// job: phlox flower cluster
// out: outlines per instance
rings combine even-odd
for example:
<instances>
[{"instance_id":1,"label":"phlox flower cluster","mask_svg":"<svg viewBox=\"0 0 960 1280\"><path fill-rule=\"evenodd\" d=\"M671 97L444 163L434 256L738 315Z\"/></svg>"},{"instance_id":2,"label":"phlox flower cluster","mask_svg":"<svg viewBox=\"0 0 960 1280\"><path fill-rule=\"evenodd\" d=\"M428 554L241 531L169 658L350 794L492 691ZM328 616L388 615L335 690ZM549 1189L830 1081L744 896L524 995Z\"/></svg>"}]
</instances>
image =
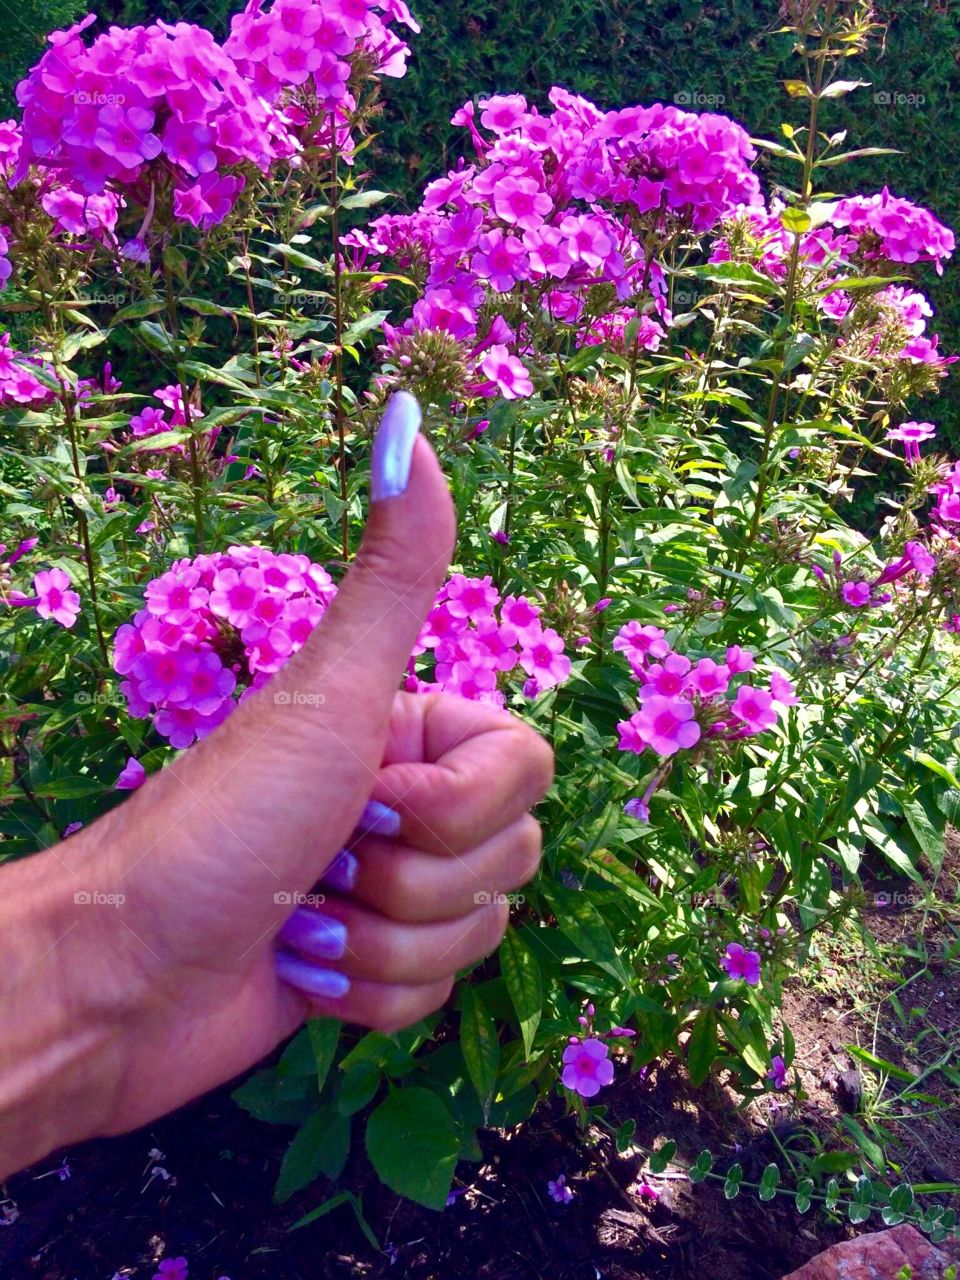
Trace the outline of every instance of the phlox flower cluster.
<instances>
[{"instance_id":1,"label":"phlox flower cluster","mask_svg":"<svg viewBox=\"0 0 960 1280\"><path fill-rule=\"evenodd\" d=\"M30 371L32 366L52 375L52 369L41 361L19 352L11 344L11 334L7 332L0 335L0 406L11 405L33 408L40 408L53 401L55 392Z\"/></svg>"},{"instance_id":2,"label":"phlox flower cluster","mask_svg":"<svg viewBox=\"0 0 960 1280\"><path fill-rule=\"evenodd\" d=\"M419 330L443 330L468 348L473 379L464 390L474 395L518 398L532 393L523 360L531 348L523 321L508 321L504 295L518 291L549 320L582 327L582 342L620 338L632 319L639 321L635 343L655 351L668 321L664 275L649 246L651 234L659 248L680 229L705 232L740 204L758 200L759 186L750 166L755 154L745 130L724 116L695 114L661 104L604 112L586 99L554 87L549 96L552 110L543 115L521 95L498 96L465 105L452 120L469 131L476 156L428 186L422 206L415 214L383 217L349 239L357 247L388 256L425 281L424 293L401 331L385 326L387 364L404 336ZM589 314L589 291L602 284L617 302L610 315Z\"/></svg>"},{"instance_id":3,"label":"phlox flower cluster","mask_svg":"<svg viewBox=\"0 0 960 1280\"><path fill-rule=\"evenodd\" d=\"M634 678L639 682L639 708L629 719L619 723L620 749L640 754L649 749L663 761L700 745L740 739L772 729L785 709L797 701L790 681L781 672L773 671L766 688L737 678L755 669L754 655L738 646L729 646L721 662L707 656L695 661L672 650L662 629L631 621L621 628L612 645L627 658ZM644 819L648 797L643 798L635 815Z\"/></svg>"},{"instance_id":4,"label":"phlox flower cluster","mask_svg":"<svg viewBox=\"0 0 960 1280\"><path fill-rule=\"evenodd\" d=\"M304 124L311 118L356 106L348 88L354 56L361 51L370 73L399 78L405 74L409 48L389 25L395 21L417 34L420 29L403 0L278 0L266 10L261 0L250 0L243 12L234 17L224 50L258 95L275 104L287 88L305 89L299 100L294 96L294 122Z\"/></svg>"},{"instance_id":5,"label":"phlox flower cluster","mask_svg":"<svg viewBox=\"0 0 960 1280\"><path fill-rule=\"evenodd\" d=\"M878 196L857 196L820 206L827 220L799 236L798 248L801 279L821 290L817 305L825 317L842 325L854 309L858 299L868 297L872 314L867 322L875 335L873 355L879 353L884 332L894 326L906 332L907 341L894 357L940 370L955 358L943 356L938 349L938 335L926 335L926 322L934 312L925 295L909 287L893 284L868 295L843 290L845 280L876 268L877 259L893 263L935 262L939 272L943 261L955 251L954 235L925 209L894 196L885 189ZM713 245L709 261L717 263L744 259L779 283L786 278L796 238L782 223L783 202L775 198L768 207L744 207L726 224L723 235ZM831 282L834 288L822 292Z\"/></svg>"},{"instance_id":6,"label":"phlox flower cluster","mask_svg":"<svg viewBox=\"0 0 960 1280\"><path fill-rule=\"evenodd\" d=\"M34 172L38 183L37 203L54 222L57 233L115 244L113 233L124 201L117 193L108 190L94 196L76 188L61 173L45 168ZM18 168L22 142L22 128L16 120L0 121L0 183L8 183ZM0 287L2 287L3 268L0 264Z\"/></svg>"},{"instance_id":7,"label":"phlox flower cluster","mask_svg":"<svg viewBox=\"0 0 960 1280\"><path fill-rule=\"evenodd\" d=\"M24 179L31 165L50 170L85 195L99 195L109 187L131 189L140 183L141 203L147 205L149 185L172 173L174 215L204 229L224 219L246 183L244 177L227 173L226 169L250 163L265 173L277 159L294 153L295 143L275 112L258 96L208 30L192 24L162 22L129 28L113 26L85 46L82 33L96 19L91 15L69 30L55 32L48 38L51 46L18 87L17 98L23 109L23 143L12 181ZM130 247L131 256L140 256L140 247Z\"/></svg>"},{"instance_id":8,"label":"phlox flower cluster","mask_svg":"<svg viewBox=\"0 0 960 1280\"><path fill-rule=\"evenodd\" d=\"M911 264L923 261L935 263L938 274L942 274L944 259L952 255L955 248L955 236L927 210L906 199L893 195L885 186L881 192L870 196L859 195L840 200L832 213L833 226L847 228L863 243L865 256L885 257L888 261Z\"/></svg>"},{"instance_id":9,"label":"phlox flower cluster","mask_svg":"<svg viewBox=\"0 0 960 1280\"><path fill-rule=\"evenodd\" d=\"M710 263L725 263L746 252L758 270L780 283L787 277L795 236L783 226L782 216L785 206L784 201L774 198L767 209L762 202L740 208L724 234L713 243L709 259ZM857 242L853 236L838 233L827 224L801 234L799 242L799 260L806 272L818 271L851 254L856 250Z\"/></svg>"},{"instance_id":10,"label":"phlox flower cluster","mask_svg":"<svg viewBox=\"0 0 960 1280\"><path fill-rule=\"evenodd\" d=\"M249 690L262 686L304 644L337 591L325 569L299 554L276 554L263 548L234 546L225 552L178 561L145 588L145 607L115 633L114 669L125 678L120 686L132 716L152 719L155 730L176 749L184 749L219 725Z\"/></svg>"},{"instance_id":11,"label":"phlox flower cluster","mask_svg":"<svg viewBox=\"0 0 960 1280\"><path fill-rule=\"evenodd\" d=\"M454 573L441 589L422 629L410 661L407 690L421 692L446 692L504 707L506 699L500 686L502 677L518 670L524 674L523 694L530 699L568 679L572 662L564 652L564 642L556 631L542 625L541 609L524 595L502 598L489 576L477 579ZM423 654L433 654L433 670L418 674Z\"/></svg>"},{"instance_id":12,"label":"phlox flower cluster","mask_svg":"<svg viewBox=\"0 0 960 1280\"><path fill-rule=\"evenodd\" d=\"M847 608L858 610L881 607L891 602L892 594L883 588L914 572L920 579L929 579L936 570L937 559L920 541L908 541L901 556L883 569L880 574L871 579L860 576L848 576L839 550L834 552L829 573L817 564L810 567L823 588Z\"/></svg>"}]
</instances>

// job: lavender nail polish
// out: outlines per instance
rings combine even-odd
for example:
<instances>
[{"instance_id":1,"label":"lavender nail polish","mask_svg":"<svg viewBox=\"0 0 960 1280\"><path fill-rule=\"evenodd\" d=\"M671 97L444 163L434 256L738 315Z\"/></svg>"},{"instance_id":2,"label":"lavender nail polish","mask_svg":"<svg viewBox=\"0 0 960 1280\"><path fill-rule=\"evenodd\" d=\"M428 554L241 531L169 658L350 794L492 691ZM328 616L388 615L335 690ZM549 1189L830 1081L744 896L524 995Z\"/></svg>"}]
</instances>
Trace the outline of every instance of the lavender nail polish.
<instances>
[{"instance_id":1,"label":"lavender nail polish","mask_svg":"<svg viewBox=\"0 0 960 1280\"><path fill-rule=\"evenodd\" d=\"M321 882L325 887L342 892L349 892L355 887L359 866L357 857L347 850L343 850L331 865L323 877Z\"/></svg>"},{"instance_id":2,"label":"lavender nail polish","mask_svg":"<svg viewBox=\"0 0 960 1280\"><path fill-rule=\"evenodd\" d=\"M390 807L376 800L370 800L364 807L355 829L357 834L373 834L391 837L397 836L400 831L400 815Z\"/></svg>"},{"instance_id":3,"label":"lavender nail polish","mask_svg":"<svg viewBox=\"0 0 960 1280\"><path fill-rule=\"evenodd\" d=\"M275 958L275 966L279 978L306 994L323 998L341 998L349 992L351 983L347 976L337 971L316 966L288 952L278 951Z\"/></svg>"},{"instance_id":4,"label":"lavender nail polish","mask_svg":"<svg viewBox=\"0 0 960 1280\"><path fill-rule=\"evenodd\" d=\"M286 921L278 936L281 942L310 957L318 959L334 960L342 958L346 949L347 931L345 925L340 921L307 908L296 909Z\"/></svg>"},{"instance_id":5,"label":"lavender nail polish","mask_svg":"<svg viewBox=\"0 0 960 1280\"><path fill-rule=\"evenodd\" d=\"M405 492L409 478L413 449L423 419L418 402L409 392L398 391L391 397L379 426L373 446L371 477L371 498L375 502L400 496Z\"/></svg>"}]
</instances>

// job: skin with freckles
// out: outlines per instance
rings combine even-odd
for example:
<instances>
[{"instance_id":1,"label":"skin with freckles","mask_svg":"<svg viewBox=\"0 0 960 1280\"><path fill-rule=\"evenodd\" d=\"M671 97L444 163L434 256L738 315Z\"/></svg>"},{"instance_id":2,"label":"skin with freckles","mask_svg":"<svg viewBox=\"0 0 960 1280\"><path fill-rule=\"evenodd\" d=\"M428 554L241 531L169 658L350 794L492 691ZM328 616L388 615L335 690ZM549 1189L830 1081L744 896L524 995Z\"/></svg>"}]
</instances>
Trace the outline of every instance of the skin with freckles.
<instances>
[{"instance_id":1,"label":"skin with freckles","mask_svg":"<svg viewBox=\"0 0 960 1280\"><path fill-rule=\"evenodd\" d=\"M552 779L552 753L535 733L503 711L454 697L397 693L407 657L446 571L454 539L452 503L432 450L420 438L414 443L406 491L375 503L356 561L319 628L266 689L245 701L223 726L158 773L109 814L65 843L0 871L0 997L5 1033L0 1040L0 1178L65 1143L140 1125L252 1066L314 1013L390 1031L417 1021L447 1000L456 973L496 949L508 919L501 896L517 889L537 868L540 832L530 813ZM362 825L353 835L370 798L399 816ZM297 920L325 917L328 926L287 925L297 903ZM91 894L123 901L98 905Z\"/></svg>"}]
</instances>

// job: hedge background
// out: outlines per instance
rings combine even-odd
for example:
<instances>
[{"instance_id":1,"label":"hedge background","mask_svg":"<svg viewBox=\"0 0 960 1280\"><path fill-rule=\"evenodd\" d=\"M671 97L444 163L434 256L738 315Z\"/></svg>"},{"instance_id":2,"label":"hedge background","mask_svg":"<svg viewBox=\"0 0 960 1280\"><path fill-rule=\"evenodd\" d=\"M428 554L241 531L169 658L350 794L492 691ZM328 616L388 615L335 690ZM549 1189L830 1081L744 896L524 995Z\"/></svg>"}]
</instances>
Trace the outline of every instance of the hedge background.
<instances>
[{"instance_id":1,"label":"hedge background","mask_svg":"<svg viewBox=\"0 0 960 1280\"><path fill-rule=\"evenodd\" d=\"M423 182L452 164L462 143L448 119L467 97L496 91L523 92L540 104L553 83L584 94L606 107L659 99L701 110L717 109L743 122L755 135L777 136L781 120L802 123L803 105L788 101L779 80L792 73L789 39L780 34L777 0L727 0L722 4L684 0L410 0L423 26L406 79L389 83L380 138L369 153L379 186L397 193L397 209L414 205ZM843 189L877 190L883 185L930 207L944 222L960 231L960 98L960 11L947 0L905 0L878 4L878 17L889 25L884 49L865 65L851 64L849 78L871 80L871 87L829 104L823 128L849 130L848 145L895 147L903 154L862 161L835 172ZM0 29L5 30L0 62L0 113L12 110L12 84L36 58L46 31L85 10L72 0L0 0ZM127 23L159 17L201 22L222 33L241 0L152 0L113 0L97 7L102 19ZM959 260L940 281L933 274L926 284L937 311L943 350L960 353ZM960 375L946 381L940 403L929 403L921 414L938 420L953 443L960 446ZM772 161L770 176L787 178Z\"/></svg>"}]
</instances>

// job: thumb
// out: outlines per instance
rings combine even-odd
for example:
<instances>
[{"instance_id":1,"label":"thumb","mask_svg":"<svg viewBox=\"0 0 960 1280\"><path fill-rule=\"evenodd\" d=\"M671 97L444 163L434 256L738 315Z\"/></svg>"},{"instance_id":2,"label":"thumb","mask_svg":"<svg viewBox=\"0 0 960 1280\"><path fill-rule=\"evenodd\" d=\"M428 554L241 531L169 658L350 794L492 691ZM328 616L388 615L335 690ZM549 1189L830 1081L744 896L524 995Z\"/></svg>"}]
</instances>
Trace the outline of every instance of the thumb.
<instances>
[{"instance_id":1,"label":"thumb","mask_svg":"<svg viewBox=\"0 0 960 1280\"><path fill-rule=\"evenodd\" d=\"M193 857L205 846L217 850L218 864L245 862L250 875L287 876L281 888L308 889L345 843L373 789L400 680L420 630L447 571L455 536L455 518L450 492L433 451L419 433L421 414L415 398L401 391L391 399L374 441L371 483L371 511L356 559L317 629L267 686L249 698L221 727L161 773L151 798L161 804L160 779L171 786L178 780L203 804L194 806ZM152 791L149 785L140 794L146 802Z\"/></svg>"},{"instance_id":2,"label":"thumb","mask_svg":"<svg viewBox=\"0 0 960 1280\"><path fill-rule=\"evenodd\" d=\"M374 441L371 477L371 510L356 559L322 621L302 650L287 663L270 687L292 695L306 687L324 694L324 708L344 709L345 725L355 729L361 720L384 730L398 685L418 635L446 573L453 550L456 523L450 493L432 449L420 435L421 413L415 398L407 392L398 392L391 398Z\"/></svg>"}]
</instances>

